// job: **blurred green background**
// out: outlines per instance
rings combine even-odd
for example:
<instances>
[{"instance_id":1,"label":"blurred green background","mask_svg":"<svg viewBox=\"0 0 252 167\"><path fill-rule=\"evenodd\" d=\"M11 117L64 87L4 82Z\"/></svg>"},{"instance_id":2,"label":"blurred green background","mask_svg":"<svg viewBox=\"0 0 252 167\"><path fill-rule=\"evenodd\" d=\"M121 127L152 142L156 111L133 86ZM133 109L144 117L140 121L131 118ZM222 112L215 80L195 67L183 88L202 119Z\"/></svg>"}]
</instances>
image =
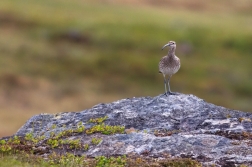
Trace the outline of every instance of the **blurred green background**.
<instances>
[{"instance_id":1,"label":"blurred green background","mask_svg":"<svg viewBox=\"0 0 252 167\"><path fill-rule=\"evenodd\" d=\"M41 1L27 0L0 0L0 7L0 137L13 134L33 115L41 113L53 113L69 111L80 111L91 107L96 104L110 102L124 98L138 96L156 96L164 92L163 77L158 71L158 61L167 54L167 50L161 51L162 46L171 40L177 41L176 55L181 59L181 70L171 78L171 90L187 94L193 94L209 102L229 108L246 111L252 111L252 16L252 0L224 0L220 1L214 0L205 1L199 0L127 0L123 1L117 0L45 0Z\"/></svg>"}]
</instances>

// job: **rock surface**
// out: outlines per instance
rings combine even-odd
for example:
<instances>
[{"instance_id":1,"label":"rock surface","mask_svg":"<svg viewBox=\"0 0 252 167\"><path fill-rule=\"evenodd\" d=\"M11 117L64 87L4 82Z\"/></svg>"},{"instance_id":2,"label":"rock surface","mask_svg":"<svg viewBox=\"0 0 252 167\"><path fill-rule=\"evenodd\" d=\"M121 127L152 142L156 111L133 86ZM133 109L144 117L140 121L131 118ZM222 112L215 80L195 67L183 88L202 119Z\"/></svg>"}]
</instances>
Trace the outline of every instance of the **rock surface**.
<instances>
[{"instance_id":1,"label":"rock surface","mask_svg":"<svg viewBox=\"0 0 252 167\"><path fill-rule=\"evenodd\" d=\"M45 136L47 140L52 132L57 134L68 129L75 129L80 121L87 130L97 124L88 121L92 118L108 117L103 124L114 126L114 125L125 126L125 134L120 134L107 135L99 133L88 134L84 133L74 133L70 136L63 137L70 140L80 139L81 143L90 145L88 150L78 149L73 152L79 155L85 155L93 157L103 155L108 156L130 154L137 154L149 157L162 157L166 155L173 157L186 157L194 159L200 162L205 166L213 164L217 166L233 166L243 164L252 166L252 113L243 112L229 109L211 104L193 95L177 94L177 95L150 97L130 98L121 100L106 104L99 104L90 109L79 112L73 112L59 113L54 115L50 114L43 114L37 115L28 120L24 126L20 128L15 135L24 137L28 133L33 133L36 137ZM90 144L93 137L103 139L98 145ZM43 143L38 143L38 146Z\"/></svg>"}]
</instances>

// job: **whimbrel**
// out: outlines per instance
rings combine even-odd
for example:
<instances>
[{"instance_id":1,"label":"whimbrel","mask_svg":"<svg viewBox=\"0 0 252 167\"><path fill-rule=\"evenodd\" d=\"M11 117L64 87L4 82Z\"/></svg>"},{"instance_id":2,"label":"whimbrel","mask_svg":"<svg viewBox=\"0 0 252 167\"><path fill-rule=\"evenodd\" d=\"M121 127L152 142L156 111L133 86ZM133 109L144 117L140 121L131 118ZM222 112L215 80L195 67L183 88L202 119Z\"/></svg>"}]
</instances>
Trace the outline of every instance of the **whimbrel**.
<instances>
[{"instance_id":1,"label":"whimbrel","mask_svg":"<svg viewBox=\"0 0 252 167\"><path fill-rule=\"evenodd\" d=\"M171 76L177 72L179 70L180 66L180 59L175 55L176 43L174 41L170 41L162 47L162 51L166 46L169 46L170 48L167 55L162 58L159 63L159 72L163 74L164 80L165 90L165 94L167 97L167 93L170 95L174 95L175 94L170 91L170 87L169 83ZM167 91L166 84L168 85L168 93ZM166 76L167 74L168 78L166 80Z\"/></svg>"}]
</instances>

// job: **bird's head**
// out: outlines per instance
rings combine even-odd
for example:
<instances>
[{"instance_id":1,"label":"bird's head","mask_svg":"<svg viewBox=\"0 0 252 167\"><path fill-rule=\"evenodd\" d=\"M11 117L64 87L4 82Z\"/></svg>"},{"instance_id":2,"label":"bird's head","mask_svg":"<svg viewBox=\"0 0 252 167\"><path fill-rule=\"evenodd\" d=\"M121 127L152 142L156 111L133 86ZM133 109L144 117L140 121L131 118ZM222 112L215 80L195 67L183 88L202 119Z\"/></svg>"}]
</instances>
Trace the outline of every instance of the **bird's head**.
<instances>
[{"instance_id":1,"label":"bird's head","mask_svg":"<svg viewBox=\"0 0 252 167\"><path fill-rule=\"evenodd\" d=\"M176 47L176 42L174 41L170 41L162 47L162 51L166 46L175 47Z\"/></svg>"}]
</instances>

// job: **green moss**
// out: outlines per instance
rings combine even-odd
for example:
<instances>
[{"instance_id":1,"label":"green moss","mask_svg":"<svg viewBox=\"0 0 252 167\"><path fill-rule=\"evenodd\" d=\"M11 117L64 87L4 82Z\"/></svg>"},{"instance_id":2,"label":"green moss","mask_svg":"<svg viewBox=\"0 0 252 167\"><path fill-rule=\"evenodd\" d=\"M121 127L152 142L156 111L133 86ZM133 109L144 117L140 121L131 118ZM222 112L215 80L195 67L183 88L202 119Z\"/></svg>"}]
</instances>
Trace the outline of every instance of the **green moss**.
<instances>
[{"instance_id":1,"label":"green moss","mask_svg":"<svg viewBox=\"0 0 252 167\"><path fill-rule=\"evenodd\" d=\"M91 143L95 145L98 145L102 140L103 139L96 138L92 138Z\"/></svg>"},{"instance_id":2,"label":"green moss","mask_svg":"<svg viewBox=\"0 0 252 167\"><path fill-rule=\"evenodd\" d=\"M105 117L95 118L91 118L89 121L89 123L93 123L100 124L104 122L108 117L106 115Z\"/></svg>"},{"instance_id":3,"label":"green moss","mask_svg":"<svg viewBox=\"0 0 252 167\"><path fill-rule=\"evenodd\" d=\"M13 138L9 138L7 141L3 140L0 140L0 153L7 154L19 151L15 148L20 145L20 140L18 136L14 136Z\"/></svg>"},{"instance_id":4,"label":"green moss","mask_svg":"<svg viewBox=\"0 0 252 167\"><path fill-rule=\"evenodd\" d=\"M77 125L77 130L76 128L75 132L80 133L82 133L85 129L85 127L82 122L79 122Z\"/></svg>"},{"instance_id":5,"label":"green moss","mask_svg":"<svg viewBox=\"0 0 252 167\"><path fill-rule=\"evenodd\" d=\"M109 158L104 156L99 156L101 157L97 157L96 160L96 167L122 167L126 166L126 156L112 157Z\"/></svg>"},{"instance_id":6,"label":"green moss","mask_svg":"<svg viewBox=\"0 0 252 167\"><path fill-rule=\"evenodd\" d=\"M53 124L51 127L51 129L56 129L57 127L57 125Z\"/></svg>"},{"instance_id":7,"label":"green moss","mask_svg":"<svg viewBox=\"0 0 252 167\"><path fill-rule=\"evenodd\" d=\"M89 148L89 145L87 144L84 145L84 149L86 152Z\"/></svg>"},{"instance_id":8,"label":"green moss","mask_svg":"<svg viewBox=\"0 0 252 167\"><path fill-rule=\"evenodd\" d=\"M72 149L80 149L82 147L80 139L75 139L77 140L68 140L67 144L69 144L69 147Z\"/></svg>"},{"instance_id":9,"label":"green moss","mask_svg":"<svg viewBox=\"0 0 252 167\"><path fill-rule=\"evenodd\" d=\"M3 140L0 141L0 166L2 167L13 166L18 165L16 166L34 167L38 166L47 167L64 167L73 166L80 167L84 166L95 167L124 167L131 166L144 167L148 166L157 167L200 167L201 165L197 161L186 158L186 159L179 158L175 159L171 159L167 158L162 160L158 159L152 158L133 156L126 157L128 156L124 155L125 156L111 157L99 156L94 159L87 158L84 156L76 156L71 153L62 154L58 154L54 152L48 155L46 160L39 156L35 155L28 148L27 150L19 139L15 137L15 138L11 139L7 141ZM90 145L86 144L82 147L79 140L64 141L60 140L57 143L56 140L51 140L52 148L59 144L68 144L70 149L81 148L81 146L84 150L88 150L89 146ZM96 138L92 138L92 144L96 145L100 143L102 139Z\"/></svg>"},{"instance_id":10,"label":"green moss","mask_svg":"<svg viewBox=\"0 0 252 167\"><path fill-rule=\"evenodd\" d=\"M59 146L60 142L57 138L51 138L49 139L48 139L46 143L52 147L50 148L55 148Z\"/></svg>"},{"instance_id":11,"label":"green moss","mask_svg":"<svg viewBox=\"0 0 252 167\"><path fill-rule=\"evenodd\" d=\"M86 134L100 133L104 134L109 135L117 133L124 133L125 129L125 127L123 126L114 126L106 125L103 123L101 124L96 125L91 128L86 130Z\"/></svg>"},{"instance_id":12,"label":"green moss","mask_svg":"<svg viewBox=\"0 0 252 167\"><path fill-rule=\"evenodd\" d=\"M75 131L76 130L70 129L62 131L59 133L58 134L56 137L57 138L62 138L63 137L72 135Z\"/></svg>"},{"instance_id":13,"label":"green moss","mask_svg":"<svg viewBox=\"0 0 252 167\"><path fill-rule=\"evenodd\" d=\"M249 167L249 166L242 164L238 167Z\"/></svg>"},{"instance_id":14,"label":"green moss","mask_svg":"<svg viewBox=\"0 0 252 167\"><path fill-rule=\"evenodd\" d=\"M44 140L45 138L45 136L43 135L38 137L34 137L33 133L31 132L26 134L25 133L25 138L26 142L33 143L35 144L39 142L40 141ZM14 138L15 140L15 137Z\"/></svg>"}]
</instances>

